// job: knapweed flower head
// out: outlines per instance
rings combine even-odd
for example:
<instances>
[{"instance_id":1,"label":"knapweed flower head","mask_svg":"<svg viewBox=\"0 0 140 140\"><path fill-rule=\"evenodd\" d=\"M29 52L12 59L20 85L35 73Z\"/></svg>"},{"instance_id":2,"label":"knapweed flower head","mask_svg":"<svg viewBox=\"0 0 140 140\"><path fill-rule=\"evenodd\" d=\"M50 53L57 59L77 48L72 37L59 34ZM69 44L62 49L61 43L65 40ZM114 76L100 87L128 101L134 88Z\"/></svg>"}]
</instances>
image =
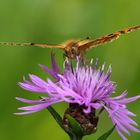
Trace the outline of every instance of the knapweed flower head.
<instances>
[{"instance_id":1,"label":"knapweed flower head","mask_svg":"<svg viewBox=\"0 0 140 140\"><path fill-rule=\"evenodd\" d=\"M94 67L92 59L88 65L83 61L81 62L79 57L77 57L76 67L73 67L71 61L68 60L65 65L61 74L57 65L53 53L52 56L52 70L48 69L48 67L41 65L40 66L43 70L52 76L55 80L53 81L49 79L43 80L37 76L32 74L29 75L30 81L24 80L24 82L18 84L24 89L33 92L37 92L42 93L48 97L41 96L41 99L37 100L30 100L22 98L15 98L20 101L31 104L33 105L19 108L17 109L25 111L15 114L28 114L39 111L48 107L53 104L60 102L66 102L72 105L81 106L84 114L90 114L94 110L100 109L103 110L103 109L107 111L114 125L116 125L116 130L123 140L127 140L123 133L130 135L129 130L137 132L140 132L135 126L138 124L129 117L136 115L128 110L126 104L134 101L140 98L140 95L130 98L126 98L127 93L126 91L119 95L115 97L111 97L115 92L116 84L110 80L111 70L111 65L105 73L105 64L100 68L98 68L96 60Z\"/></svg>"}]
</instances>

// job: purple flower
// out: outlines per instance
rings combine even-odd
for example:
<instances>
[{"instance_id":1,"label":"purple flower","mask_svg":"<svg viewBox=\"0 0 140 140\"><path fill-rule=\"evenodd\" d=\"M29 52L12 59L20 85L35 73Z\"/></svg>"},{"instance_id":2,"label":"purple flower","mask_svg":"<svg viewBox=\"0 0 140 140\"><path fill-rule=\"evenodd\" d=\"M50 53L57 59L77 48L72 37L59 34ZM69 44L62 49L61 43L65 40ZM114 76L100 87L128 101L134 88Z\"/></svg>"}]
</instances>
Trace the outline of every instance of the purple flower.
<instances>
[{"instance_id":1,"label":"purple flower","mask_svg":"<svg viewBox=\"0 0 140 140\"><path fill-rule=\"evenodd\" d=\"M23 80L25 81L19 84L21 87L32 92L37 92L47 94L47 97L42 96L40 100L29 100L21 98L15 98L20 101L31 104L33 106L29 106L18 108L20 110L24 110L24 112L16 113L17 114L28 114L39 111L55 103L64 101L73 104L78 104L83 107L84 105L83 112L88 114L94 109L98 109L103 108L109 113L109 117L111 118L114 125L116 125L116 130L123 140L128 140L123 134L123 132L130 135L128 129L136 132L140 132L139 130L134 127L138 124L132 120L129 116L136 116L128 110L126 104L134 101L140 98L140 95L130 98L126 98L127 92L124 92L120 95L115 97L111 97L112 94L114 94L116 85L110 80L111 70L111 65L108 69L106 73L104 72L105 64L100 68L101 69L97 68L97 60L93 69L93 61L91 60L90 64L86 65L84 61L80 64L80 58L77 58L76 68L73 68L71 62L69 61L66 62L67 66L64 69L62 75L60 72L54 58L54 56L52 53L52 70L48 69L46 66L40 65L43 70L52 76L55 80L55 82L49 79L43 80L36 76L32 74L29 75L31 81Z\"/></svg>"}]
</instances>

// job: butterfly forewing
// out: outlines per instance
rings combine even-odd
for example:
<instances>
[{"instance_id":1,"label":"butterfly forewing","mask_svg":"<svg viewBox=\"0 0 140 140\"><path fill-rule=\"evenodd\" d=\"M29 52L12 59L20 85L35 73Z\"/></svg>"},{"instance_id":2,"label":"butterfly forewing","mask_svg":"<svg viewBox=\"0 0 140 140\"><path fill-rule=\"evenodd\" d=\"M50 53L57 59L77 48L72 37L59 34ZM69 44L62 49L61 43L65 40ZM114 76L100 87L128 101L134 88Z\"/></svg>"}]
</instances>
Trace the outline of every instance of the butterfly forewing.
<instances>
[{"instance_id":1,"label":"butterfly forewing","mask_svg":"<svg viewBox=\"0 0 140 140\"><path fill-rule=\"evenodd\" d=\"M123 30L121 30L117 32L112 33L98 38L96 39L91 40L84 42L83 43L79 45L79 50L84 51L90 48L95 47L99 45L101 45L107 43L116 39L119 38L120 35L128 33L134 31L138 29L140 29L140 25L138 26L131 27Z\"/></svg>"},{"instance_id":2,"label":"butterfly forewing","mask_svg":"<svg viewBox=\"0 0 140 140\"><path fill-rule=\"evenodd\" d=\"M61 45L50 45L43 43L45 44L41 43L43 44L39 43L25 43L11 42L0 42L0 46L32 46L44 48L58 48L62 49L65 47Z\"/></svg>"},{"instance_id":3,"label":"butterfly forewing","mask_svg":"<svg viewBox=\"0 0 140 140\"><path fill-rule=\"evenodd\" d=\"M117 32L116 32L103 36L102 36L98 38L89 40L90 39L80 40L71 40L67 41L63 44L57 45L52 45L37 43L25 43L9 42L0 42L0 46L34 46L44 48L54 48L63 49L64 51L65 56L71 59L75 59L77 55L83 55L86 50L90 48L98 46L112 41L115 39L117 39L120 35L128 33L134 31L138 29L140 29L140 25L139 25L137 26L136 26L124 29L125 30L121 30Z\"/></svg>"}]
</instances>

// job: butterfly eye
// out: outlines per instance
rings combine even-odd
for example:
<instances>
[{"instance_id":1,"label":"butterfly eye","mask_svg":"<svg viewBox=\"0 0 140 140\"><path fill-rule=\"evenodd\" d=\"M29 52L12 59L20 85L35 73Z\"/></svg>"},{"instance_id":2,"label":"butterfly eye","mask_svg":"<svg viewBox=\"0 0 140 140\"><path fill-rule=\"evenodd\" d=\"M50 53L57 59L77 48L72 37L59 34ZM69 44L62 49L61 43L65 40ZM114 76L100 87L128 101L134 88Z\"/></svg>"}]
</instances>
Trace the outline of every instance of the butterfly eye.
<instances>
[{"instance_id":1,"label":"butterfly eye","mask_svg":"<svg viewBox=\"0 0 140 140\"><path fill-rule=\"evenodd\" d=\"M78 47L77 46L73 46L71 49L71 53L73 54L77 54L78 50Z\"/></svg>"}]
</instances>

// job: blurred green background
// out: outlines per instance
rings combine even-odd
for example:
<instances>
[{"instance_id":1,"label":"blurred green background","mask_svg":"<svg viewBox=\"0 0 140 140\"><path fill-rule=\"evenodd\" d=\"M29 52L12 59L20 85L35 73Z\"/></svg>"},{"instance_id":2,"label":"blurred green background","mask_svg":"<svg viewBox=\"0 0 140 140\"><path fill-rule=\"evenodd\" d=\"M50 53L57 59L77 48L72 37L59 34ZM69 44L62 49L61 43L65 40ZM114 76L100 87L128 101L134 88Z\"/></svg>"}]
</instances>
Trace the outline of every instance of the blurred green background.
<instances>
[{"instance_id":1,"label":"blurred green background","mask_svg":"<svg viewBox=\"0 0 140 140\"><path fill-rule=\"evenodd\" d=\"M41 43L58 44L70 39L75 39L79 38L83 39L88 36L95 38L121 29L127 27L140 24L140 7L139 9L140 1L138 0L118 0L114 1L110 0L0 0L0 41L32 42ZM22 97L26 97L32 99L37 98L39 94L33 94L18 87L17 83L22 80L23 75L27 76L29 72L37 75L44 79L48 76L38 67L38 64L44 64L51 67L50 58L51 49L45 49L33 47L32 48L24 47L0 47L0 113L0 140L43 140L48 139L67 140L68 136L60 129L47 110L44 110L40 112L25 116L16 116L12 113L17 112L16 108L20 106L26 105L15 100L15 96ZM137 31L121 37L120 39L113 42L88 51L86 56L89 58L99 58L100 64L105 61L107 65L112 64L113 71L111 79L117 83L117 87L116 96L127 89L129 93L129 97L140 93L140 47L140 31ZM100 120L97 133L93 135L85 137L84 140L94 140L113 125L105 112ZM129 105L130 110L137 114L137 117L133 119L140 124L140 111L139 107L140 101L137 101ZM67 104L63 103L58 103L60 104L54 105L55 109L59 111L59 113L63 115L64 110L67 108ZM62 54L61 50L54 50L56 54L56 59L61 69L62 67ZM115 131L108 140L122 140ZM130 139L138 140L140 135L132 132Z\"/></svg>"}]
</instances>

